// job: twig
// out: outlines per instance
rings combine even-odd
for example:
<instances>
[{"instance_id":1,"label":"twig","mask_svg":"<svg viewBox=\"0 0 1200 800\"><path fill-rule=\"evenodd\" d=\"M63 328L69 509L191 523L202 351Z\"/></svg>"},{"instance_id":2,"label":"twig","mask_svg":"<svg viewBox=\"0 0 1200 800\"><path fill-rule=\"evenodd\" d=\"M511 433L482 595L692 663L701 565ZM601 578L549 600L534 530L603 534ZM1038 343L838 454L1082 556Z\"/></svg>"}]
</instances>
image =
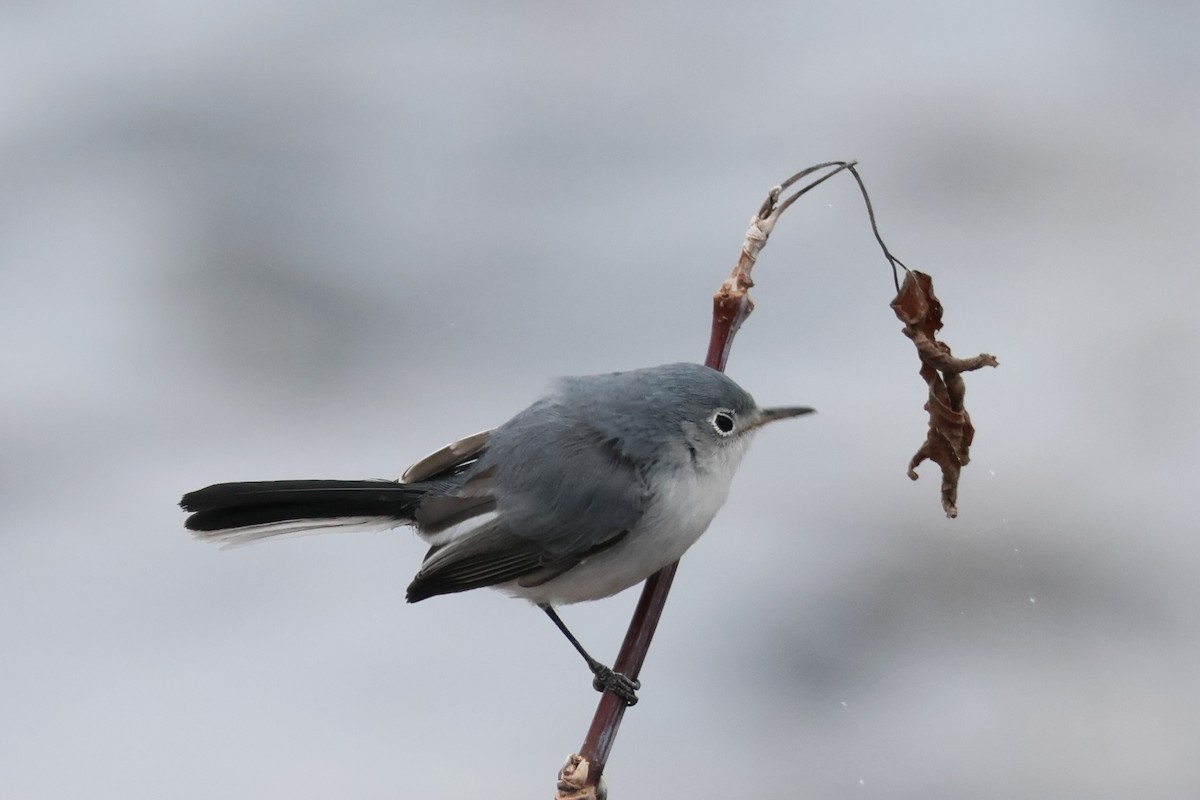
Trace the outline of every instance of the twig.
<instances>
[{"instance_id":1,"label":"twig","mask_svg":"<svg viewBox=\"0 0 1200 800\"><path fill-rule=\"evenodd\" d=\"M754 285L751 275L756 260L783 212L802 195L844 169L854 172L855 161L817 164L802 171L772 189L751 222L734 269L714 295L712 328L705 365L724 371L735 334L755 307L747 291ZM559 774L557 800L603 800L605 793L602 775L627 705L612 693L604 692L579 754L569 757ZM677 567L677 562L664 568L647 579L613 669L634 679L638 677L663 610ZM831 171L781 201L780 196L793 184L814 172L833 167Z\"/></svg>"},{"instance_id":2,"label":"twig","mask_svg":"<svg viewBox=\"0 0 1200 800\"><path fill-rule=\"evenodd\" d=\"M907 273L911 270L892 254L884 242L878 228L873 206L863 181L853 162L846 166L856 180L865 203L872 232L884 255L892 267L894 283L898 294L900 290L900 282L897 270L897 265Z\"/></svg>"}]
</instances>

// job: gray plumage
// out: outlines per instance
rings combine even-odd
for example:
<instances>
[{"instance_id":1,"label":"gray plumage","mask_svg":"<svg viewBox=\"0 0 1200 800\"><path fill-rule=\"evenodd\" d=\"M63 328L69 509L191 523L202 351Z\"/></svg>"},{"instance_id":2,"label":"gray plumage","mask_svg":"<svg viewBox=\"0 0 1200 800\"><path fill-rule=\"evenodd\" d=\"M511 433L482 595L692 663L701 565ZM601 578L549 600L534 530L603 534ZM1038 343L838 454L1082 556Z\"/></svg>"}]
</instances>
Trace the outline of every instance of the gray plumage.
<instances>
[{"instance_id":1,"label":"gray plumage","mask_svg":"<svg viewBox=\"0 0 1200 800\"><path fill-rule=\"evenodd\" d=\"M202 538L231 543L319 528L384 528L411 523L432 546L408 590L409 601L491 585L546 606L601 598L625 589L679 558L703 532L728 495L729 485L754 430L765 422L810 411L800 408L761 410L750 395L724 374L696 364L672 364L627 372L562 379L549 394L496 429L459 440L416 463L400 481L298 481L216 485L185 496L182 505L193 513L186 524Z\"/></svg>"}]
</instances>

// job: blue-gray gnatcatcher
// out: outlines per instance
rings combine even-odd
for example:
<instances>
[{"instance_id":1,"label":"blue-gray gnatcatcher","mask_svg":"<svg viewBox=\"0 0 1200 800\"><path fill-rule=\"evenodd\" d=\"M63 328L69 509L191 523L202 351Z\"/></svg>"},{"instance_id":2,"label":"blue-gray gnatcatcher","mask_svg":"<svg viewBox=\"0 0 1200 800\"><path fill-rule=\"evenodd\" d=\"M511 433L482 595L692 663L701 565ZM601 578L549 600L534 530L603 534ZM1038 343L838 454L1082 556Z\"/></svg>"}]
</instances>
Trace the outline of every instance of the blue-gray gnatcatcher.
<instances>
[{"instance_id":1,"label":"blue-gray gnatcatcher","mask_svg":"<svg viewBox=\"0 0 1200 800\"><path fill-rule=\"evenodd\" d=\"M553 606L608 597L636 584L677 559L700 537L726 499L732 479L754 431L768 422L812 412L804 407L763 409L730 377L704 366L682 363L618 373L562 379L553 391L499 427L458 440L412 465L399 480L316 480L222 483L184 495L180 505L191 513L185 525L203 539L229 544L315 529L386 529L410 523L431 546L406 595L409 602L490 585L535 603L545 611L589 664L597 690L610 690L632 705L640 684L594 660L560 620Z\"/></svg>"}]
</instances>

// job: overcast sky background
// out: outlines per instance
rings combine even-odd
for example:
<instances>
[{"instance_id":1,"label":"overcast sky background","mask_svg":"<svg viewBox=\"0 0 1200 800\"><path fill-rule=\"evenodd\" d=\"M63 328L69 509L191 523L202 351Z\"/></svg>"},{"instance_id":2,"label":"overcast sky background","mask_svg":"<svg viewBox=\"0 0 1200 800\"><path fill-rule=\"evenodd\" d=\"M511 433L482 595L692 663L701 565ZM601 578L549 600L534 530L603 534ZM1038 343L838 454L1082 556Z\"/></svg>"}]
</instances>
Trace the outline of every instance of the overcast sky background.
<instances>
[{"instance_id":1,"label":"overcast sky background","mask_svg":"<svg viewBox=\"0 0 1200 800\"><path fill-rule=\"evenodd\" d=\"M1200 198L1200 7L1193 3L524 3L6 3L0 10L0 756L0 795L16 798L549 798L561 759L579 747L597 701L582 663L540 613L496 593L474 592L406 607L402 594L425 549L410 532L310 537L223 552L190 539L176 503L182 492L221 480L391 476L446 441L499 423L534 399L553 377L704 358L711 294L732 266L748 220L772 185L812 162L858 157L888 245L911 266L931 273L946 310L944 336L959 355L994 352L1002 367L968 375L968 404L978 431L955 522L943 518L932 464L911 484L904 467L926 432L917 357L888 306L893 287L852 180L840 176L791 209L758 262L755 312L735 344L728 372L765 404L813 404L821 414L768 429L757 440L716 523L684 560L643 676L642 703L627 715L607 770L613 796L891 798L1200 797L1200 638L1197 621L1200 340L1195 319ZM562 612L597 655L614 655L638 592Z\"/></svg>"}]
</instances>

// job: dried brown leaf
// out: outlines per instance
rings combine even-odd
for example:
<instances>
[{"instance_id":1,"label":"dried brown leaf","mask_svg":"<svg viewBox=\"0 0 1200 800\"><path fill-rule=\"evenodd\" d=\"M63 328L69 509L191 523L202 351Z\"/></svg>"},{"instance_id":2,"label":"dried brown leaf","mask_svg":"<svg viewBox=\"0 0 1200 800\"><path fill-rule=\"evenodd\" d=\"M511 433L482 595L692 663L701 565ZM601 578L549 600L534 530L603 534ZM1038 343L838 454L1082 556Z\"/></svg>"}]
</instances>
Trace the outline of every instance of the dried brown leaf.
<instances>
[{"instance_id":1,"label":"dried brown leaf","mask_svg":"<svg viewBox=\"0 0 1200 800\"><path fill-rule=\"evenodd\" d=\"M936 335L942 327L943 307L934 294L930 275L915 271L908 271L898 294L890 305L904 325L904 333L914 342L922 364L920 374L929 387L929 398L924 408L929 414L929 428L926 440L910 460L907 473L912 480L919 479L915 468L926 459L935 461L942 469L941 496L943 507L948 517L957 517L957 488L961 468L969 463L969 450L974 434L974 427L964 406L965 384L960 373L988 366L999 366L996 358L988 353L966 359L954 358L948 345L937 340Z\"/></svg>"}]
</instances>

